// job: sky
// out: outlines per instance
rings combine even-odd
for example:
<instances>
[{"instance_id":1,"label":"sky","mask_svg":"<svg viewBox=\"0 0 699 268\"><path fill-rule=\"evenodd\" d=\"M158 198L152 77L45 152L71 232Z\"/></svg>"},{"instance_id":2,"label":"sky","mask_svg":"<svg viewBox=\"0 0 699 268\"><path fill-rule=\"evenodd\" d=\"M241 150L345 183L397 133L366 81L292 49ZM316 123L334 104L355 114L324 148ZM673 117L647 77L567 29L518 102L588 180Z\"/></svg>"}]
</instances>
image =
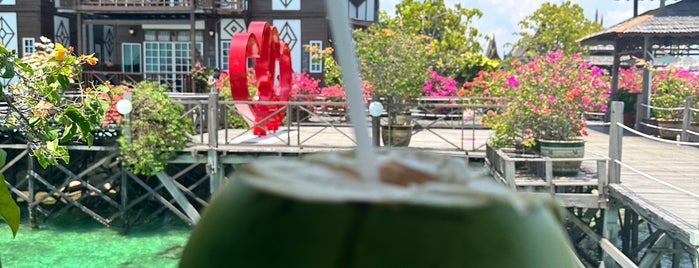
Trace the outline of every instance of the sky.
<instances>
[{"instance_id":1,"label":"sky","mask_svg":"<svg viewBox=\"0 0 699 268\"><path fill-rule=\"evenodd\" d=\"M506 42L513 43L518 39L513 33L521 31L518 22L535 11L543 2L556 2L561 3L561 0L552 1L534 0L445 0L447 7L453 7L455 3L460 3L463 7L470 8L477 8L483 12L483 16L474 22L474 26L482 33L495 38L498 48L498 52L501 57L511 49L511 46L505 47ZM625 0L570 0L584 8L585 15L589 20L595 20L595 12L598 11L599 17L603 18L603 26L607 28L633 16L633 1ZM402 0L380 0L380 9L385 11L392 16L395 14L395 5ZM639 14L659 7L660 1L639 0ZM673 0L667 0L666 5L677 2ZM487 44L481 45L485 49Z\"/></svg>"}]
</instances>

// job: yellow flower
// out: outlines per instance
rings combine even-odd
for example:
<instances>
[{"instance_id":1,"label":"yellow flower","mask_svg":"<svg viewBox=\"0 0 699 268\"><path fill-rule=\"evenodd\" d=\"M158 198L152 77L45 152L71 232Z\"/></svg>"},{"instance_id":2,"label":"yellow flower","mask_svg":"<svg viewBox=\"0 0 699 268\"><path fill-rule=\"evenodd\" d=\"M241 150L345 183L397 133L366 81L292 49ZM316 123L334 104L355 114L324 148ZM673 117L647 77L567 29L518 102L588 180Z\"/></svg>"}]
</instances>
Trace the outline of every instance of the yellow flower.
<instances>
[{"instance_id":1,"label":"yellow flower","mask_svg":"<svg viewBox=\"0 0 699 268\"><path fill-rule=\"evenodd\" d=\"M385 34L387 36L393 36L395 34L394 31L393 31L390 29L382 29L383 34Z\"/></svg>"},{"instance_id":2,"label":"yellow flower","mask_svg":"<svg viewBox=\"0 0 699 268\"><path fill-rule=\"evenodd\" d=\"M67 49L61 44L56 42L54 52L54 57L58 60L62 60L65 58L67 51Z\"/></svg>"},{"instance_id":3,"label":"yellow flower","mask_svg":"<svg viewBox=\"0 0 699 268\"><path fill-rule=\"evenodd\" d=\"M95 56L94 58L94 53L89 55L84 55L80 56L80 60L84 60L86 62L90 65L96 65L98 61L98 60Z\"/></svg>"}]
</instances>

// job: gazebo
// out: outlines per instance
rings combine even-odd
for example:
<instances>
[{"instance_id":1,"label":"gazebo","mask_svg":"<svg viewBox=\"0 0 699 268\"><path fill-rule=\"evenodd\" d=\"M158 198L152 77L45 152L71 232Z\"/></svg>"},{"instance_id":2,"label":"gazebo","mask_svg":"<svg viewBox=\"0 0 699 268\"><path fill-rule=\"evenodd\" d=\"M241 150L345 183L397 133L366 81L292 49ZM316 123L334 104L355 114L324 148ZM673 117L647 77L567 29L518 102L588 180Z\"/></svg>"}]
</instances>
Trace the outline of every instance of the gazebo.
<instances>
[{"instance_id":1,"label":"gazebo","mask_svg":"<svg viewBox=\"0 0 699 268\"><path fill-rule=\"evenodd\" d=\"M578 40L581 44L591 46L613 46L612 77L612 97L618 89L618 71L622 57L642 59L656 67L669 65L679 61L690 61L693 56L699 55L699 0L684 0L667 6L661 0L661 7L630 18L606 29ZM651 74L648 69L644 69L643 82L642 103L649 105L651 83ZM650 116L650 108L644 107L636 113L636 129L641 120Z\"/></svg>"}]
</instances>

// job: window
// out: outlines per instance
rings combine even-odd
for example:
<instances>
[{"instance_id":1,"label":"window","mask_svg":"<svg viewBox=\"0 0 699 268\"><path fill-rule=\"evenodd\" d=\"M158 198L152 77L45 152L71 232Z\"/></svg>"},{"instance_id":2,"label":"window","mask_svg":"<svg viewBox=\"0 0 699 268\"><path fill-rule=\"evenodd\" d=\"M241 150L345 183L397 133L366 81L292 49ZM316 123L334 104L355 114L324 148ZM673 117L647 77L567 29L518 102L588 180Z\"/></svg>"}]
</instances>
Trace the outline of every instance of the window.
<instances>
[{"instance_id":1,"label":"window","mask_svg":"<svg viewBox=\"0 0 699 268\"><path fill-rule=\"evenodd\" d=\"M220 69L225 72L228 72L229 56L229 52L231 40L225 40L221 42L221 47L220 52L221 54Z\"/></svg>"},{"instance_id":2,"label":"window","mask_svg":"<svg viewBox=\"0 0 699 268\"><path fill-rule=\"evenodd\" d=\"M322 45L322 41L318 40L311 40L309 43L309 72L312 73L321 73L323 70L322 63L322 59L321 55L319 51L323 49Z\"/></svg>"},{"instance_id":3,"label":"window","mask_svg":"<svg viewBox=\"0 0 699 268\"><path fill-rule=\"evenodd\" d=\"M168 85L174 91L182 92L186 90L186 83L184 77L189 75L190 69L193 63L191 63L190 46L190 42L144 42L144 71L152 74L147 74L147 78L152 80L159 81ZM203 43L196 43L196 47L197 51L202 51L203 47Z\"/></svg>"},{"instance_id":4,"label":"window","mask_svg":"<svg viewBox=\"0 0 699 268\"><path fill-rule=\"evenodd\" d=\"M137 43L122 43L122 72L141 72L141 44Z\"/></svg>"},{"instance_id":5,"label":"window","mask_svg":"<svg viewBox=\"0 0 699 268\"><path fill-rule=\"evenodd\" d=\"M35 38L22 38L22 43L23 51L22 49L23 55L28 55L32 54L35 50Z\"/></svg>"}]
</instances>

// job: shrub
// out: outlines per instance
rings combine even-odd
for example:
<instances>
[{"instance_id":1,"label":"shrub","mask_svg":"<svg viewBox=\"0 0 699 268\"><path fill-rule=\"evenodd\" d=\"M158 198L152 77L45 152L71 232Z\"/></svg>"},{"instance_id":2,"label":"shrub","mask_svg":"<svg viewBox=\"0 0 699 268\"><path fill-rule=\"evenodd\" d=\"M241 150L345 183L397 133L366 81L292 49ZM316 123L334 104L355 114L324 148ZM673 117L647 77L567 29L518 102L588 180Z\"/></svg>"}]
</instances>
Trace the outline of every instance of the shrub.
<instances>
[{"instance_id":1,"label":"shrub","mask_svg":"<svg viewBox=\"0 0 699 268\"><path fill-rule=\"evenodd\" d=\"M168 160L173 156L175 151L183 149L188 141L187 134L195 132L190 118L182 116L184 112L184 105L173 103L171 99L165 94L166 88L153 81L141 81L132 88L132 111L130 115L130 133L123 133L119 140L123 161L128 170L136 174L153 175L165 169Z\"/></svg>"}]
</instances>

